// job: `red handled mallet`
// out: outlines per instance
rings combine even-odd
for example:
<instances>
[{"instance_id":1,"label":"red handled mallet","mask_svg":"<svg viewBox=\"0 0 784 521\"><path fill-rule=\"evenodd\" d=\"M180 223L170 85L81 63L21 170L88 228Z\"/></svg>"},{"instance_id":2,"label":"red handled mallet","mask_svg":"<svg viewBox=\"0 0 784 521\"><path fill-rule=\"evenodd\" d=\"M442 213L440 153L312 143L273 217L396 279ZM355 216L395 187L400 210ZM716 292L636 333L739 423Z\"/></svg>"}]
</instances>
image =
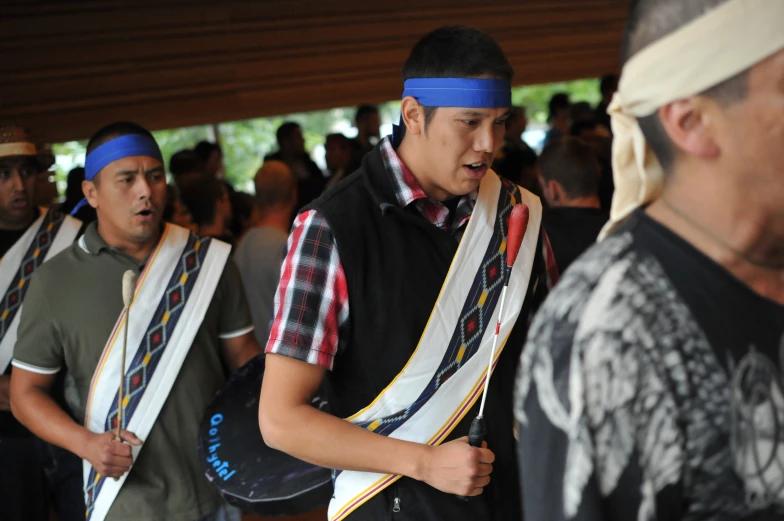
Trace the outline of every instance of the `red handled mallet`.
<instances>
[{"instance_id":1,"label":"red handled mallet","mask_svg":"<svg viewBox=\"0 0 784 521\"><path fill-rule=\"evenodd\" d=\"M483 414L500 330L504 310L504 306L510 275L525 235L529 220L529 208L524 204L516 204L513 209L509 218L508 225L507 247L506 252L508 269L505 276L500 302L498 320L496 325L487 373L479 411L472 423L469 432L469 444L473 447L481 447L486 435L487 429ZM467 496L461 498L468 500Z\"/></svg>"}]
</instances>

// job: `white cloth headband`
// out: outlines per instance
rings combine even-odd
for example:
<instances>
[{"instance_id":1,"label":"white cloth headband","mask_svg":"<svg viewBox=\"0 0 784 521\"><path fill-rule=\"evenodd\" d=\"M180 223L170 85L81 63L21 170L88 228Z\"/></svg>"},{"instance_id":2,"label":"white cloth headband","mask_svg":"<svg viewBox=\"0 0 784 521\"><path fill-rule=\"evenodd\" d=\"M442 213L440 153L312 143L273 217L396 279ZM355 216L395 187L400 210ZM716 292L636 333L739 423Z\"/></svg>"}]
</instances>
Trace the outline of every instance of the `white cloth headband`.
<instances>
[{"instance_id":1,"label":"white cloth headband","mask_svg":"<svg viewBox=\"0 0 784 521\"><path fill-rule=\"evenodd\" d=\"M730 0L640 51L624 66L618 89L608 109L614 134L613 149L613 171L615 187L610 220L599 235L602 240L637 208L658 198L663 188L663 172L654 154L647 145L636 118L652 115L664 105L702 92L742 72L784 48L784 0Z\"/></svg>"}]
</instances>

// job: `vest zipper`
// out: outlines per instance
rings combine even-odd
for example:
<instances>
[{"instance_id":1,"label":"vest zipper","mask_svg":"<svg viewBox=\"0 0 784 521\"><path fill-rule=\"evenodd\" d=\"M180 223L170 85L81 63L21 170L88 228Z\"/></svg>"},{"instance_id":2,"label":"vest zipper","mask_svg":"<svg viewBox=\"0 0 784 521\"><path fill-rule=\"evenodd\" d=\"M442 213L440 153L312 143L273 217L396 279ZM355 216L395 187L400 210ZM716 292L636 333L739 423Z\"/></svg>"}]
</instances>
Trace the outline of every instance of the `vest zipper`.
<instances>
[{"instance_id":1,"label":"vest zipper","mask_svg":"<svg viewBox=\"0 0 784 521\"><path fill-rule=\"evenodd\" d=\"M392 508L393 513L398 513L401 511L400 504L400 499L396 497L395 496L393 503L393 510Z\"/></svg>"}]
</instances>

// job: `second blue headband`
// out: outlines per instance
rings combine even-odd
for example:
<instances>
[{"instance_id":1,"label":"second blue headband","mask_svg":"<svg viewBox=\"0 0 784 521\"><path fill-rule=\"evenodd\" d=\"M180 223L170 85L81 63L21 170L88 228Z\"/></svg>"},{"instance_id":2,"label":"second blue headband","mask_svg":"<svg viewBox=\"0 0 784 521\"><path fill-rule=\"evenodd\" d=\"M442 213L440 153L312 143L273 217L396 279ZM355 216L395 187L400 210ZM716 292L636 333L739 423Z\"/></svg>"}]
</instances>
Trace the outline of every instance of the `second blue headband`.
<instances>
[{"instance_id":1,"label":"second blue headband","mask_svg":"<svg viewBox=\"0 0 784 521\"><path fill-rule=\"evenodd\" d=\"M85 163L85 179L91 180L106 166L114 161L128 157L137 156L147 156L163 161L161 152L156 142L145 135L131 134L118 137L99 146L87 155Z\"/></svg>"},{"instance_id":2,"label":"second blue headband","mask_svg":"<svg viewBox=\"0 0 784 521\"><path fill-rule=\"evenodd\" d=\"M105 167L114 161L128 157L139 156L148 156L163 161L160 149L155 141L144 135L132 134L118 137L99 146L87 155L85 162L85 180L92 180ZM75 215L88 202L83 198L72 210L71 215Z\"/></svg>"},{"instance_id":3,"label":"second blue headband","mask_svg":"<svg viewBox=\"0 0 784 521\"><path fill-rule=\"evenodd\" d=\"M496 79L458 78L419 78L406 80L404 86L403 98L410 96L415 98L422 106L433 107L487 108L506 108L511 107L511 85L508 81Z\"/></svg>"}]
</instances>

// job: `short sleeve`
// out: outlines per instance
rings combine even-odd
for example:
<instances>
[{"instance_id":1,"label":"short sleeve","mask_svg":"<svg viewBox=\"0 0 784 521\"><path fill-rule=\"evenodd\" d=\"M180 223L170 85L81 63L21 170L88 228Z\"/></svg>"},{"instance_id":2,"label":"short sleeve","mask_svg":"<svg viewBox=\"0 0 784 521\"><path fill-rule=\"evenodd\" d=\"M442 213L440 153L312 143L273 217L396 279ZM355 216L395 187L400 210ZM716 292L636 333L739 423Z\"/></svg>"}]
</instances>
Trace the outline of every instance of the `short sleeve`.
<instances>
[{"instance_id":1,"label":"short sleeve","mask_svg":"<svg viewBox=\"0 0 784 521\"><path fill-rule=\"evenodd\" d=\"M280 282L274 298L275 310L266 352L290 357L331 370L337 353L346 346L349 315L348 292L345 274L339 257L337 245L328 223L324 217L313 209L299 215L294 222L281 272Z\"/></svg>"},{"instance_id":2,"label":"short sleeve","mask_svg":"<svg viewBox=\"0 0 784 521\"><path fill-rule=\"evenodd\" d=\"M31 280L23 302L12 364L21 369L41 374L56 374L63 365L64 355L62 341L49 306L44 288L39 277L34 275Z\"/></svg>"},{"instance_id":3,"label":"short sleeve","mask_svg":"<svg viewBox=\"0 0 784 521\"><path fill-rule=\"evenodd\" d=\"M219 282L217 291L220 298L219 321L219 338L226 339L237 337L249 333L254 329L246 296L240 273L233 259L229 258L224 268L223 273Z\"/></svg>"}]
</instances>

